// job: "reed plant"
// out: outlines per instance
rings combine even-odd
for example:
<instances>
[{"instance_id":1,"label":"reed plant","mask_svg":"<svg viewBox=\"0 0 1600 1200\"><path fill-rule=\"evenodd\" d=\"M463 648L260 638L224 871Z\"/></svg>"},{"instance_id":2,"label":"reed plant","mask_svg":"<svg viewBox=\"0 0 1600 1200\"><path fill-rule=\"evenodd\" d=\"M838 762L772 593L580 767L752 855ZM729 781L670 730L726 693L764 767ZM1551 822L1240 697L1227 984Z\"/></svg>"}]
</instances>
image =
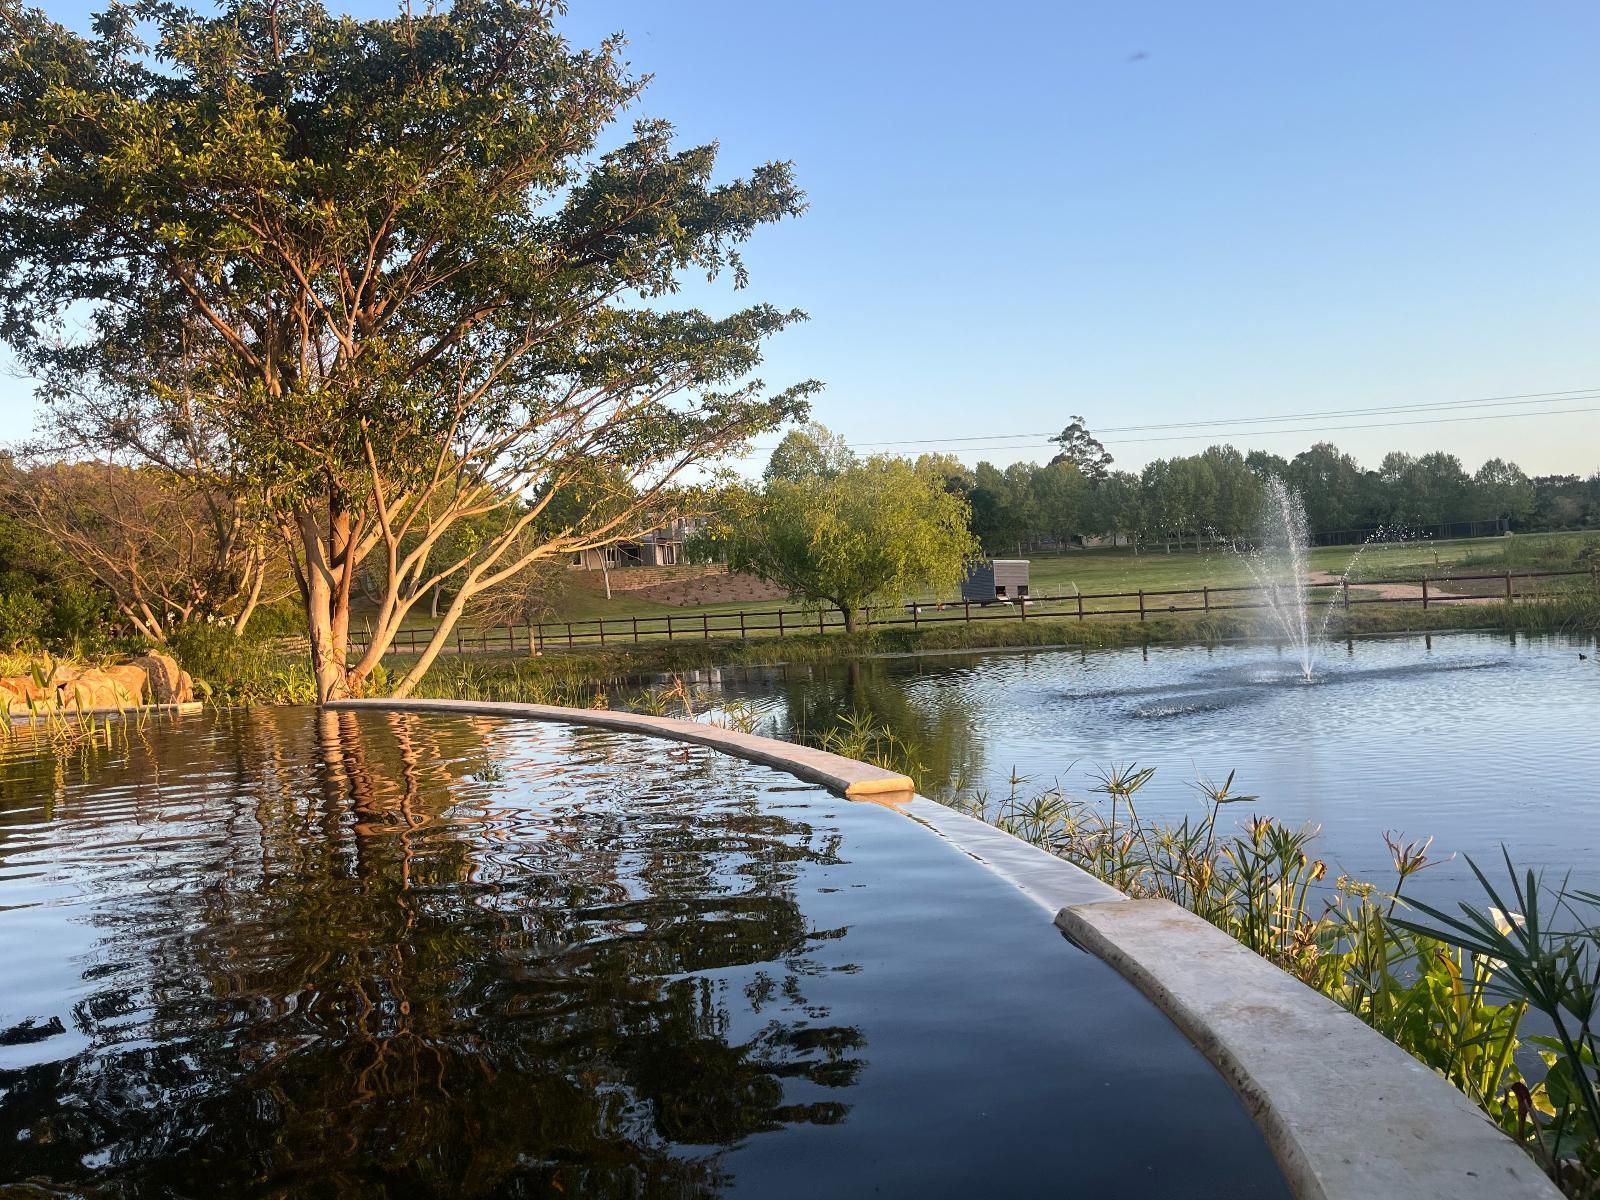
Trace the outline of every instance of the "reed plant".
<instances>
[{"instance_id":1,"label":"reed plant","mask_svg":"<svg viewBox=\"0 0 1600 1200\"><path fill-rule=\"evenodd\" d=\"M893 729L879 723L871 713L862 709L853 709L841 715L837 724L816 731L800 728L794 731L796 740L829 752L868 763L915 778L919 771L914 751Z\"/></svg>"},{"instance_id":2,"label":"reed plant","mask_svg":"<svg viewBox=\"0 0 1600 1200\"><path fill-rule=\"evenodd\" d=\"M1152 821L1140 814L1140 793L1154 780L1154 770L1133 764L1098 771L1090 798L1073 797L1057 786L1029 791L1027 778L1013 776L1010 793L996 804L979 795L958 806L1081 867L1132 896L1166 899L1200 916L1336 1002L1455 1085L1536 1157L1570 1198L1600 1199L1600 1078L1596 1069L1596 1016L1600 993L1600 896L1560 889L1554 907L1562 917L1552 925L1532 875L1498 891L1474 865L1487 902L1482 909L1464 903L1453 917L1407 895L1408 884L1435 863L1430 843L1384 834L1394 876L1388 889L1342 875L1328 881L1326 863L1315 855L1316 827L1294 828L1255 813L1235 829L1223 826L1228 807L1258 800L1236 790L1232 773L1221 784L1199 780L1200 813L1173 823ZM1542 1014L1556 1033L1526 1038L1544 1069L1539 1079L1523 1074L1533 1056L1521 1055L1523 1019L1531 1008Z\"/></svg>"},{"instance_id":3,"label":"reed plant","mask_svg":"<svg viewBox=\"0 0 1600 1200\"><path fill-rule=\"evenodd\" d=\"M1485 911L1463 902L1454 914L1420 902L1411 904L1416 915L1396 916L1394 924L1416 937L1434 939L1476 964L1485 992L1504 1000L1504 1006L1539 1012L1551 1033L1527 1038L1537 1049L1546 1074L1535 1088L1520 1082L1510 1090L1509 1112L1496 1113L1533 1151L1568 1196L1592 1200L1600 1195L1600 976L1600 894L1571 888L1569 879L1552 888L1532 871L1520 872L1503 850L1507 883L1497 886L1475 862L1467 861L1490 904Z\"/></svg>"}]
</instances>

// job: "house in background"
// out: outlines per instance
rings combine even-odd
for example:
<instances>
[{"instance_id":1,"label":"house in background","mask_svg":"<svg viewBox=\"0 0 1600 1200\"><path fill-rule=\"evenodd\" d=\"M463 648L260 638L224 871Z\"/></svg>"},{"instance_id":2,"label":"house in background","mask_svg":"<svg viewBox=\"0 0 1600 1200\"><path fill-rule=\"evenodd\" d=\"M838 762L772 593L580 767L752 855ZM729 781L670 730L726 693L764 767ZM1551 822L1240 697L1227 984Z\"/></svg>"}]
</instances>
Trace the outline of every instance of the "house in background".
<instances>
[{"instance_id":1,"label":"house in background","mask_svg":"<svg viewBox=\"0 0 1600 1200\"><path fill-rule=\"evenodd\" d=\"M636 540L625 540L603 547L574 553L570 565L572 569L592 570L674 566L683 562L683 546L687 539L705 527L704 518L685 518L670 522L646 533Z\"/></svg>"}]
</instances>

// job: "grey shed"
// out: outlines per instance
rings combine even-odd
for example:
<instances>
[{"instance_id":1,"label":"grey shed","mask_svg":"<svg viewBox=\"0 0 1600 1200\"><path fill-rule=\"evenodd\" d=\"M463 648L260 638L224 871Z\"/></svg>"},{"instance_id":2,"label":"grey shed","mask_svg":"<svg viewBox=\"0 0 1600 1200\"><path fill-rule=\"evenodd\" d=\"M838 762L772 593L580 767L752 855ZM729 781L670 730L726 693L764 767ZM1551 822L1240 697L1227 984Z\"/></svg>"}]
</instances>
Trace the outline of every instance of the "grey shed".
<instances>
[{"instance_id":1,"label":"grey shed","mask_svg":"<svg viewBox=\"0 0 1600 1200\"><path fill-rule=\"evenodd\" d=\"M977 563L961 583L962 600L979 603L1011 602L1029 595L1029 559L991 559Z\"/></svg>"}]
</instances>

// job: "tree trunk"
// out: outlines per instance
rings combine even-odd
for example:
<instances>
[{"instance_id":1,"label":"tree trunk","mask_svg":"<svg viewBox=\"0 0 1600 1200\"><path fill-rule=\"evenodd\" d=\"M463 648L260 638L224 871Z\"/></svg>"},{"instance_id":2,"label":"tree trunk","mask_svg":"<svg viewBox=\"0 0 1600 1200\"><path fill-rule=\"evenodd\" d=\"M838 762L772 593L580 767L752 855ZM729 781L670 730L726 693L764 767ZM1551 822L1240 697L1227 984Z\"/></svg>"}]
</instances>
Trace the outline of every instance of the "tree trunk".
<instances>
[{"instance_id":1,"label":"tree trunk","mask_svg":"<svg viewBox=\"0 0 1600 1200\"><path fill-rule=\"evenodd\" d=\"M233 627L234 635L242 638L251 618L259 605L267 571L265 550L258 546L251 553L251 572L253 577L244 606L236 618Z\"/></svg>"},{"instance_id":2,"label":"tree trunk","mask_svg":"<svg viewBox=\"0 0 1600 1200\"><path fill-rule=\"evenodd\" d=\"M313 572L309 575L306 606L312 668L315 677L319 704L335 699L347 698L350 694L347 672L347 647L336 635L332 609L333 592L326 578L319 573Z\"/></svg>"},{"instance_id":3,"label":"tree trunk","mask_svg":"<svg viewBox=\"0 0 1600 1200\"><path fill-rule=\"evenodd\" d=\"M305 571L302 587L306 608L312 667L316 681L319 704L355 696L365 676L350 669L348 637L351 593L355 565L351 562L352 532L350 516L333 496L329 503L326 537L318 514L306 509L295 515L305 560Z\"/></svg>"},{"instance_id":4,"label":"tree trunk","mask_svg":"<svg viewBox=\"0 0 1600 1200\"><path fill-rule=\"evenodd\" d=\"M841 605L839 609L843 617L845 631L848 635L856 632L856 611L853 607L846 605Z\"/></svg>"}]
</instances>

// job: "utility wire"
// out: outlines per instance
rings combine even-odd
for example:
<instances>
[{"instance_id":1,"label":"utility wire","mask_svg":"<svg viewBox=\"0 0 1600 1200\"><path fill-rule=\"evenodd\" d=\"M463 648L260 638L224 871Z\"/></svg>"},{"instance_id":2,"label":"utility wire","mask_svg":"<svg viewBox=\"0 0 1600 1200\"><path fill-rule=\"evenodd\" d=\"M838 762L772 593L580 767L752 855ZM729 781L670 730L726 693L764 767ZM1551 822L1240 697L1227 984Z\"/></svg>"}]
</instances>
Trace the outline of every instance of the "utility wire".
<instances>
[{"instance_id":1,"label":"utility wire","mask_svg":"<svg viewBox=\"0 0 1600 1200\"><path fill-rule=\"evenodd\" d=\"M1527 393L1460 400L1322 411L1304 413L1123 426L1107 426L1100 429L1101 433L1137 432L1193 428L1219 428L1224 426L1307 420L1335 417L1377 415L1415 411L1432 411L1479 406L1513 406L1542 405L1600 398L1600 388L1583 388L1557 392ZM1050 438L1053 433L1026 433L1011 435L985 434L953 437L855 443L864 448L903 445L949 444L981 440L988 442Z\"/></svg>"},{"instance_id":2,"label":"utility wire","mask_svg":"<svg viewBox=\"0 0 1600 1200\"><path fill-rule=\"evenodd\" d=\"M1600 407L1482 414L1457 417L1426 418L1401 421L1243 431L1251 437L1289 434L1325 433L1372 429L1473 422L1493 420L1600 413ZM1212 431L1162 436L1103 440L1106 446L1201 440L1214 440L1224 435ZM963 452L1044 449L1056 446L1053 442L1020 443L1014 442L995 444L972 445L963 444L952 447ZM943 444L953 442L968 442L982 439L928 439L888 443L857 443L862 446ZM771 451L774 447L755 447L747 457ZM1598 397L1569 395L1568 399L1593 399ZM1038 437L1046 435L1002 435L1009 437ZM1150 428L1171 428L1180 426L1155 426Z\"/></svg>"}]
</instances>

